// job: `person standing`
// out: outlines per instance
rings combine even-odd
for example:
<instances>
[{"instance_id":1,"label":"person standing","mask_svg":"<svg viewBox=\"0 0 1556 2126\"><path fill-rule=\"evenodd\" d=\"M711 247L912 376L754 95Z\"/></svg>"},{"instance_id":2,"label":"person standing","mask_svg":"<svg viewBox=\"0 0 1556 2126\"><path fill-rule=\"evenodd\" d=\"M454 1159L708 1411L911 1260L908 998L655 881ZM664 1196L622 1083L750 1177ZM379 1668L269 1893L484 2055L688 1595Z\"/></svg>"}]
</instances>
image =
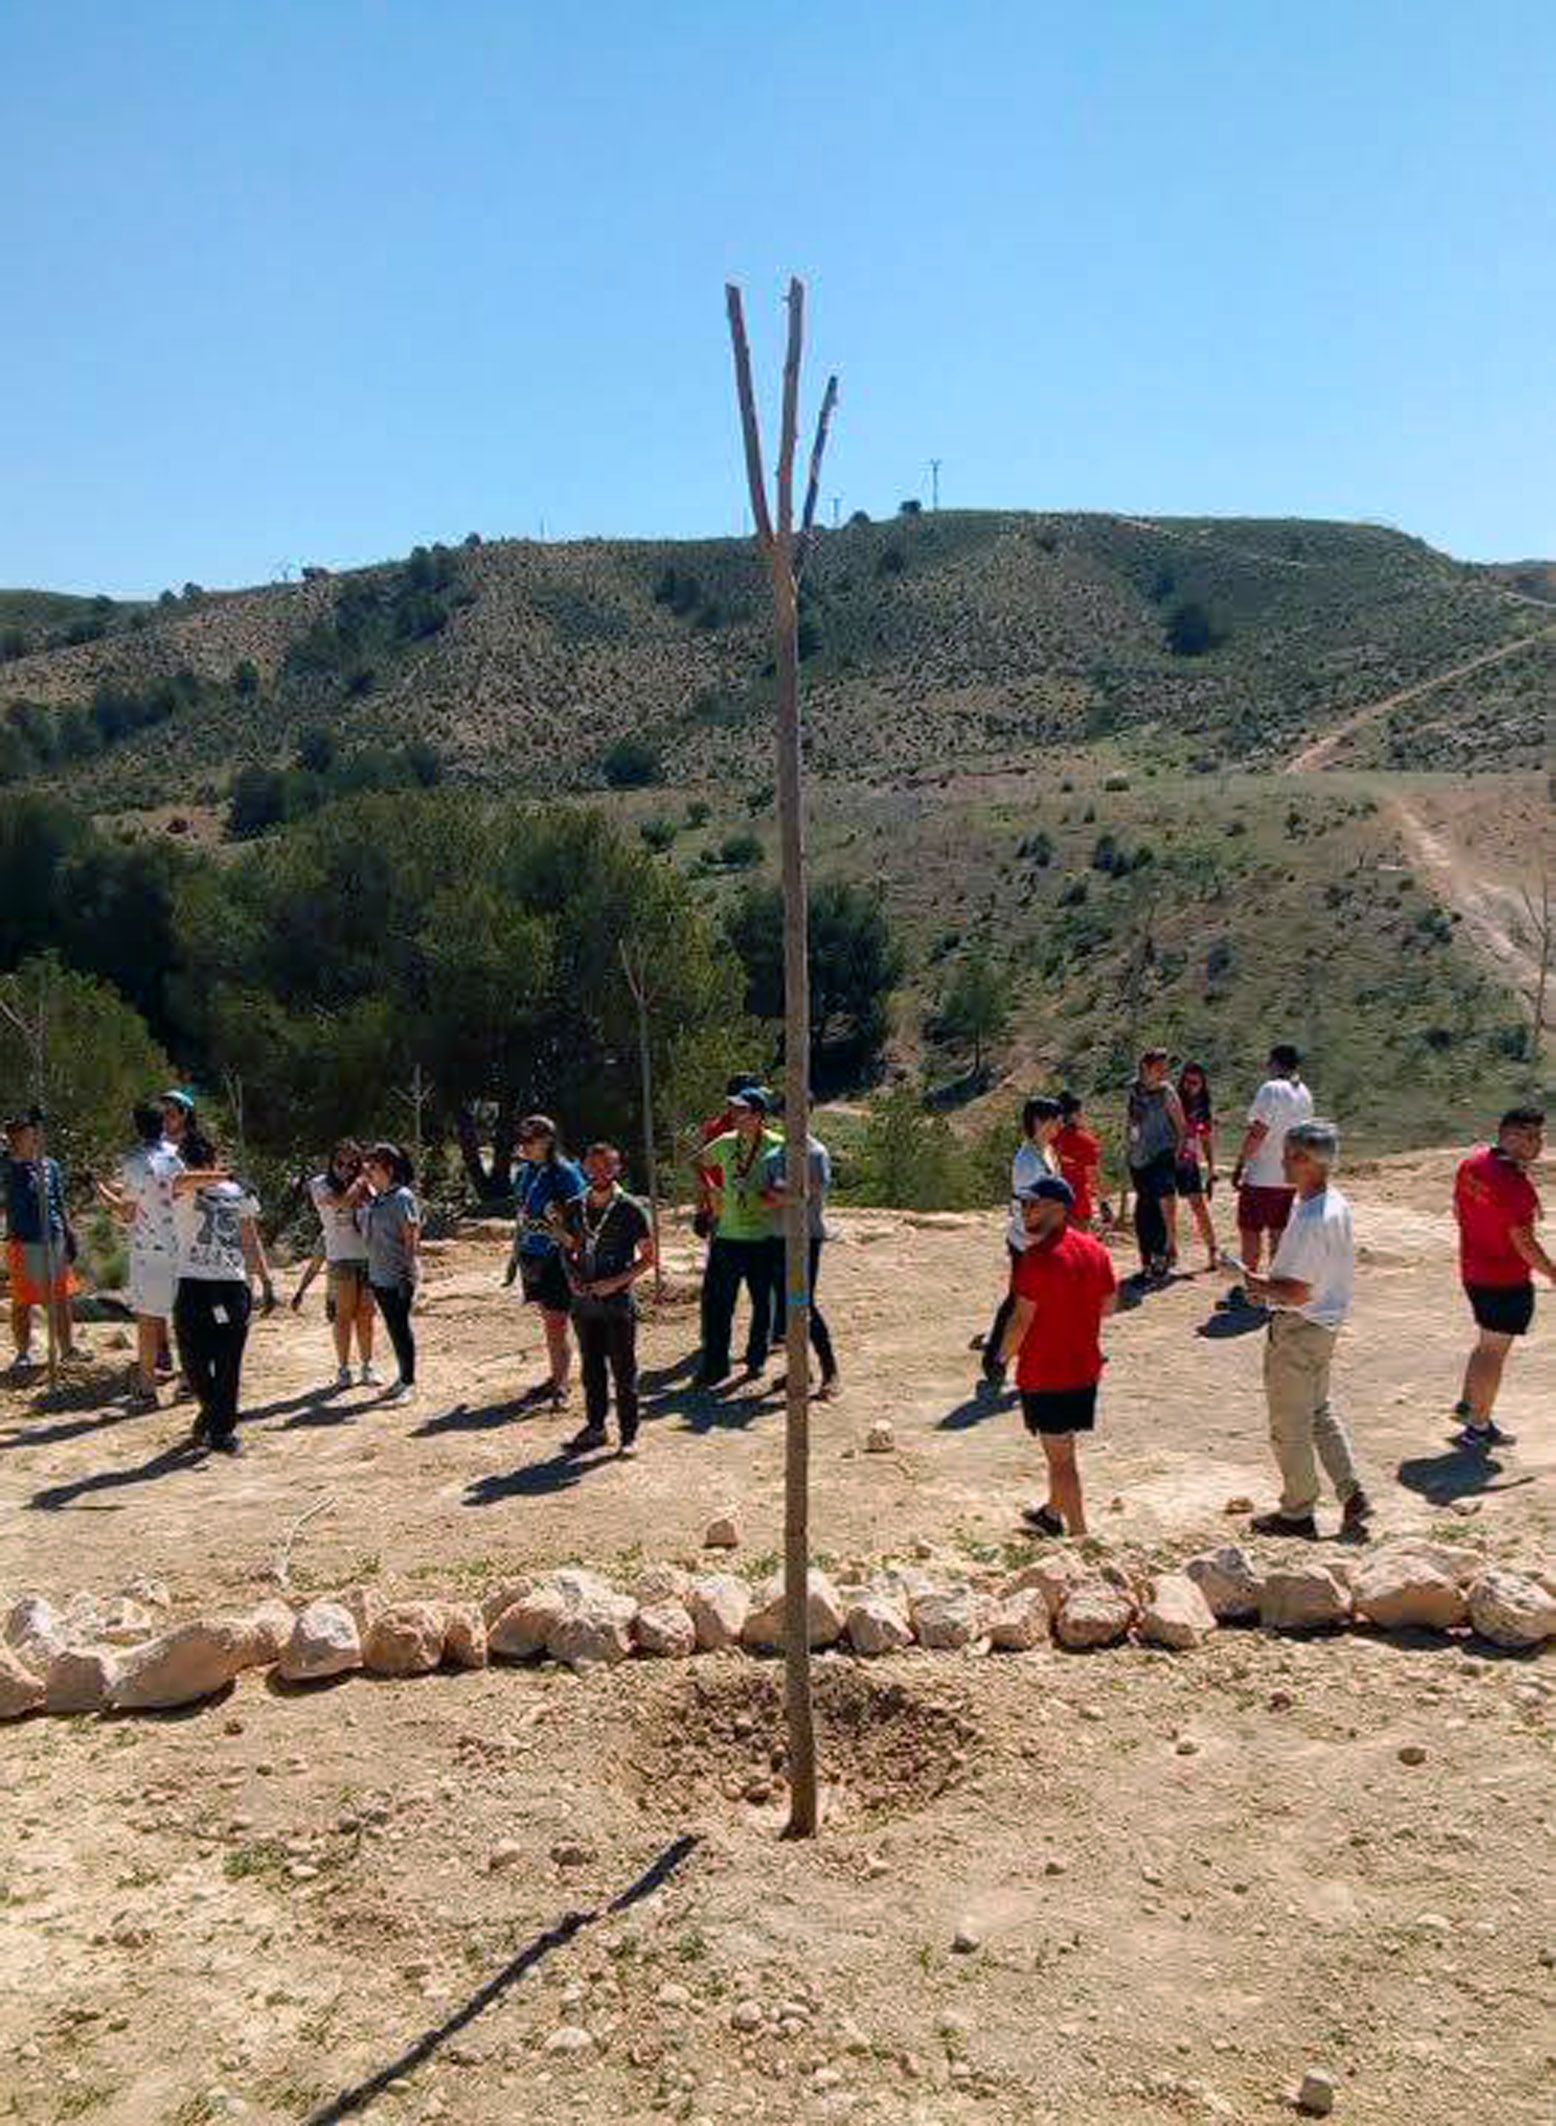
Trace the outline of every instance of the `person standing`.
<instances>
[{"instance_id":1,"label":"person standing","mask_svg":"<svg viewBox=\"0 0 1556 2126\"><path fill-rule=\"evenodd\" d=\"M411 1317L419 1278L419 1256L422 1221L420 1206L413 1190L414 1170L410 1159L399 1145L381 1141L366 1152L361 1174L352 1191L365 1244L367 1276L373 1299L384 1321L399 1368L396 1382L384 1400L391 1405L401 1405L415 1397L417 1352Z\"/></svg>"},{"instance_id":2,"label":"person standing","mask_svg":"<svg viewBox=\"0 0 1556 2126\"><path fill-rule=\"evenodd\" d=\"M1169 1078L1170 1060L1167 1050L1157 1048L1144 1052L1128 1099L1125 1125L1128 1166L1135 1199L1134 1221L1142 1277L1156 1281L1166 1278L1177 1258L1177 1196L1180 1153L1188 1132L1181 1102Z\"/></svg>"},{"instance_id":3,"label":"person standing","mask_svg":"<svg viewBox=\"0 0 1556 2126\"><path fill-rule=\"evenodd\" d=\"M337 1366L336 1387L347 1388L353 1384L351 1353L355 1336L362 1386L379 1384L373 1361L375 1307L369 1276L368 1248L360 1217L363 1154L354 1140L342 1140L334 1149L326 1169L309 1180L308 1193L319 1218ZM293 1310L297 1310L312 1275L311 1266L292 1298Z\"/></svg>"},{"instance_id":4,"label":"person standing","mask_svg":"<svg viewBox=\"0 0 1556 2126\"><path fill-rule=\"evenodd\" d=\"M606 1422L613 1383L621 1458L634 1457L639 1427L636 1284L655 1267L655 1248L648 1212L620 1185L623 1162L619 1149L606 1141L590 1145L583 1160L587 1191L567 1205L564 1256L572 1303L572 1319L578 1339L585 1405L585 1427L568 1442L569 1453L595 1452L607 1445Z\"/></svg>"},{"instance_id":5,"label":"person standing","mask_svg":"<svg viewBox=\"0 0 1556 2126\"><path fill-rule=\"evenodd\" d=\"M515 1180L516 1219L513 1247L503 1282L509 1287L519 1278L524 1300L540 1308L548 1351L549 1375L547 1383L531 1393L531 1401L547 1396L557 1410L565 1407L568 1398L571 1357L570 1319L571 1295L561 1249L567 1209L584 1195L586 1184L579 1166L564 1156L557 1124L548 1116L534 1113L521 1122L517 1138L522 1162Z\"/></svg>"},{"instance_id":6,"label":"person standing","mask_svg":"<svg viewBox=\"0 0 1556 2126\"><path fill-rule=\"evenodd\" d=\"M1315 1508L1319 1490L1315 1453L1334 1488L1342 1510L1341 1535L1361 1538L1373 1510L1360 1482L1349 1432L1331 1404L1331 1372L1337 1340L1350 1308L1354 1289L1355 1246L1350 1205L1331 1179L1338 1152L1338 1132L1328 1122L1312 1120L1292 1124L1283 1135L1283 1172L1295 1204L1277 1245L1268 1275L1249 1277L1249 1298L1271 1310L1263 1365L1270 1435L1283 1486L1277 1510L1253 1517L1255 1533L1316 1540Z\"/></svg>"},{"instance_id":7,"label":"person standing","mask_svg":"<svg viewBox=\"0 0 1556 2126\"><path fill-rule=\"evenodd\" d=\"M807 1141L807 1194L809 1333L821 1372L816 1394L817 1401L833 1401L840 1391L840 1378L830 1331L816 1299L820 1262L827 1235L825 1211L832 1180L831 1156L823 1143L812 1134ZM787 1195L787 1145L776 1148L769 1156L769 1185L765 1199L779 1227L771 1243L775 1260L773 1341L776 1346L783 1342L787 1316L787 1243L782 1215Z\"/></svg>"},{"instance_id":8,"label":"person standing","mask_svg":"<svg viewBox=\"0 0 1556 2126\"><path fill-rule=\"evenodd\" d=\"M237 1435L242 1363L251 1321L253 1281L258 1280L266 1313L274 1306L274 1289L257 1225L258 1201L241 1183L212 1171L184 1171L174 1179L174 1221L178 1245L178 1279L173 1308L182 1365L199 1409L189 1444L233 1456L241 1450ZM214 1164L214 1146L202 1145Z\"/></svg>"},{"instance_id":9,"label":"person standing","mask_svg":"<svg viewBox=\"0 0 1556 2126\"><path fill-rule=\"evenodd\" d=\"M1010 1210L1005 1239L1009 1270L1006 1289L984 1341L982 1370L985 1383L996 1388L1004 1381L1006 1366L1002 1351L1014 1301L1014 1274L1029 1241L1022 1206L1024 1192L1043 1177L1060 1175L1055 1146L1064 1119L1061 1102L1048 1096L1032 1096L1025 1101L1022 1112L1022 1140L1012 1159Z\"/></svg>"},{"instance_id":10,"label":"person standing","mask_svg":"<svg viewBox=\"0 0 1556 2126\"><path fill-rule=\"evenodd\" d=\"M1207 1074L1199 1063L1185 1062L1180 1070L1177 1089L1186 1132L1178 1150L1177 1193L1190 1207L1201 1239L1207 1250L1207 1270L1215 1272L1220 1260L1211 1206L1216 1179L1216 1152L1214 1107Z\"/></svg>"},{"instance_id":11,"label":"person standing","mask_svg":"<svg viewBox=\"0 0 1556 2126\"><path fill-rule=\"evenodd\" d=\"M1060 1173L1070 1187L1074 1200L1069 1223L1084 1231L1092 1230L1100 1210L1106 1216L1102 1195L1102 1142L1090 1128L1083 1101L1076 1093L1068 1091L1060 1095L1061 1125L1053 1140L1052 1151Z\"/></svg>"},{"instance_id":12,"label":"person standing","mask_svg":"<svg viewBox=\"0 0 1556 2126\"><path fill-rule=\"evenodd\" d=\"M702 1355L695 1381L702 1388L716 1387L728 1378L735 1307L743 1283L752 1306L745 1356L745 1373L755 1377L765 1369L771 1345L773 1284L771 1244L775 1233L774 1214L767 1201L771 1153L784 1142L780 1133L767 1125L772 1101L764 1088L749 1087L729 1100L736 1119L732 1130L706 1143L697 1163L716 1165L722 1174L705 1272Z\"/></svg>"},{"instance_id":13,"label":"person standing","mask_svg":"<svg viewBox=\"0 0 1556 2126\"><path fill-rule=\"evenodd\" d=\"M1478 1147L1457 1168L1453 1202L1459 1237L1461 1280L1479 1334L1467 1363L1460 1399L1454 1413L1462 1425L1456 1443L1475 1451L1516 1442L1496 1425L1493 1415L1506 1361L1515 1341L1529 1332L1535 1312L1534 1271L1556 1283L1556 1264L1535 1235L1542 1207L1528 1172L1543 1152L1545 1115L1538 1107L1522 1106L1503 1114L1495 1145Z\"/></svg>"},{"instance_id":14,"label":"person standing","mask_svg":"<svg viewBox=\"0 0 1556 2126\"><path fill-rule=\"evenodd\" d=\"M3 1126L7 1149L6 1200L11 1327L15 1349L12 1371L20 1376L33 1370L32 1331L34 1309L47 1308L52 1318L57 1356L64 1361L75 1357L72 1301L79 1287L73 1266L79 1249L68 1211L62 1171L53 1156L40 1157L41 1133L36 1114L10 1118Z\"/></svg>"},{"instance_id":15,"label":"person standing","mask_svg":"<svg viewBox=\"0 0 1556 2126\"><path fill-rule=\"evenodd\" d=\"M1282 1158L1285 1137L1290 1128L1313 1119L1314 1103L1311 1091L1302 1080L1300 1052L1291 1044L1278 1044L1269 1052L1269 1075L1260 1086L1250 1107L1247 1131L1232 1174L1232 1185L1237 1194L1237 1218L1241 1259L1249 1272L1258 1272L1267 1234L1272 1253L1293 1210L1294 1192L1287 1181Z\"/></svg>"},{"instance_id":16,"label":"person standing","mask_svg":"<svg viewBox=\"0 0 1556 2126\"><path fill-rule=\"evenodd\" d=\"M1015 1361L1024 1422L1044 1448L1049 1488L1043 1504L1025 1510L1024 1517L1037 1532L1049 1536L1085 1536L1087 1529L1077 1451L1077 1437L1095 1430L1098 1391L1104 1365L1100 1336L1102 1322L1116 1310L1117 1282L1110 1256L1101 1242L1069 1222L1075 1201L1064 1178L1045 1174L1024 1190L1019 1202L1027 1241L1014 1273L1014 1302L1000 1351L1003 1362Z\"/></svg>"},{"instance_id":17,"label":"person standing","mask_svg":"<svg viewBox=\"0 0 1556 2126\"><path fill-rule=\"evenodd\" d=\"M129 1230L129 1300L137 1322L136 1388L130 1404L131 1410L148 1411L158 1407L157 1389L161 1357L168 1349L178 1278L178 1246L174 1186L185 1170L183 1159L167 1144L161 1108L145 1101L134 1108L131 1121L138 1141L121 1163L116 1185L99 1185L99 1193Z\"/></svg>"}]
</instances>

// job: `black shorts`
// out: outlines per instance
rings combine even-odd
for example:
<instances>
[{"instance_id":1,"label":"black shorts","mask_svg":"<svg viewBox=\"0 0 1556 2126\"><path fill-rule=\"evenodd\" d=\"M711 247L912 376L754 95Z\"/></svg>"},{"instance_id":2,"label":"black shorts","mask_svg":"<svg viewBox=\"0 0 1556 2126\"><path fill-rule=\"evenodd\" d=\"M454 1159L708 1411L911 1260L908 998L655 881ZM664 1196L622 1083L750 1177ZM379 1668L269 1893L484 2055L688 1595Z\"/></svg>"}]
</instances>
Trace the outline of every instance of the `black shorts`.
<instances>
[{"instance_id":1,"label":"black shorts","mask_svg":"<svg viewBox=\"0 0 1556 2126\"><path fill-rule=\"evenodd\" d=\"M1160 1200L1173 1197L1179 1191L1179 1171L1174 1151L1168 1150L1158 1155L1143 1167L1131 1167L1130 1172L1134 1188L1141 1198Z\"/></svg>"},{"instance_id":2,"label":"black shorts","mask_svg":"<svg viewBox=\"0 0 1556 2126\"><path fill-rule=\"evenodd\" d=\"M565 1314L571 1311L572 1295L559 1253L553 1251L544 1256L519 1255L520 1277L525 1300L551 1312Z\"/></svg>"},{"instance_id":3,"label":"black shorts","mask_svg":"<svg viewBox=\"0 0 1556 2126\"><path fill-rule=\"evenodd\" d=\"M1059 1391L1021 1391L1021 1401L1024 1420L1027 1430L1035 1435L1062 1435L1095 1430L1098 1386L1093 1384L1085 1387Z\"/></svg>"},{"instance_id":4,"label":"black shorts","mask_svg":"<svg viewBox=\"0 0 1556 2126\"><path fill-rule=\"evenodd\" d=\"M1535 1309L1535 1290L1532 1283L1508 1286L1467 1285L1465 1289L1476 1324L1484 1331L1522 1337L1531 1328Z\"/></svg>"},{"instance_id":5,"label":"black shorts","mask_svg":"<svg viewBox=\"0 0 1556 2126\"><path fill-rule=\"evenodd\" d=\"M1204 1172L1197 1160L1177 1165L1176 1172L1176 1193L1183 1198L1198 1198L1206 1194Z\"/></svg>"}]
</instances>

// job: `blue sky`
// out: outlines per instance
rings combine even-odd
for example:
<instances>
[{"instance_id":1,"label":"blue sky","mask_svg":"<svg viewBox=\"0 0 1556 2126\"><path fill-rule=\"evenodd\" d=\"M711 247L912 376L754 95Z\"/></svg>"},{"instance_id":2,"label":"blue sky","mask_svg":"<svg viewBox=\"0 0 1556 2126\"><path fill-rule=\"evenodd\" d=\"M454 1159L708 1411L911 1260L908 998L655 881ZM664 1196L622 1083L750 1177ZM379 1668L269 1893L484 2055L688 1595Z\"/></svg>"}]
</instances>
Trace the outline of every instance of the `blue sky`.
<instances>
[{"instance_id":1,"label":"blue sky","mask_svg":"<svg viewBox=\"0 0 1556 2126\"><path fill-rule=\"evenodd\" d=\"M813 392L834 365L843 391L826 494L878 513L927 488L933 455L948 504L1384 518L1469 557L1556 554L1556 202L1551 163L1556 13L1544 0L1088 0L835 1L759 11L724 0L595 0L577 9L485 0L435 7L406 0L10 0L0 13L0 161L9 213L0 282L0 581L126 593L261 580L306 561L346 565L465 535L697 534L739 528L744 499L721 300L726 276L741 278L770 382L788 271L810 282Z\"/></svg>"}]
</instances>

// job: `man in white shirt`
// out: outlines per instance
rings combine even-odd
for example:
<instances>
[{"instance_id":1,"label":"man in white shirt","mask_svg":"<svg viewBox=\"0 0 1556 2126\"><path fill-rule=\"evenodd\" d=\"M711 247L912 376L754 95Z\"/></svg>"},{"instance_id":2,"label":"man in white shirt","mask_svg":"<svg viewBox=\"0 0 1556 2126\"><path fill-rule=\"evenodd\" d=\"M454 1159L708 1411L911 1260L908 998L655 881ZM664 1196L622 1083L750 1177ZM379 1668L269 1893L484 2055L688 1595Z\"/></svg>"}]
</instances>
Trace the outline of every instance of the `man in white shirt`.
<instances>
[{"instance_id":1,"label":"man in white shirt","mask_svg":"<svg viewBox=\"0 0 1556 2126\"><path fill-rule=\"evenodd\" d=\"M1299 1051L1289 1044L1279 1044L1269 1053L1269 1076L1257 1091L1249 1112L1247 1132L1232 1175L1233 1187L1238 1193L1237 1218L1242 1259L1249 1272L1259 1271L1266 1232L1270 1236L1271 1256L1293 1208L1294 1194L1283 1168L1282 1154L1288 1129L1313 1118L1314 1104L1310 1089L1301 1081Z\"/></svg>"},{"instance_id":2,"label":"man in white shirt","mask_svg":"<svg viewBox=\"0 0 1556 2126\"><path fill-rule=\"evenodd\" d=\"M1284 1137L1283 1172L1296 1200L1266 1277L1248 1275L1249 1298L1271 1309L1264 1372L1271 1442L1283 1481L1279 1509L1253 1518L1255 1533L1316 1539L1314 1511L1319 1489L1315 1453L1333 1485L1342 1509L1341 1535L1362 1539L1372 1508L1357 1475L1350 1435L1330 1404L1330 1375L1337 1337L1350 1309L1354 1285L1355 1246L1349 1203L1330 1180L1338 1152L1338 1133L1331 1123L1308 1120L1289 1126Z\"/></svg>"},{"instance_id":3,"label":"man in white shirt","mask_svg":"<svg viewBox=\"0 0 1556 2126\"><path fill-rule=\"evenodd\" d=\"M177 1283L177 1243L174 1218L174 1185L185 1164L164 1138L161 1108L144 1102L132 1111L137 1144L122 1160L115 1184L98 1183L99 1194L129 1230L129 1300L137 1321L137 1361L131 1411L155 1410L159 1360L167 1345Z\"/></svg>"},{"instance_id":4,"label":"man in white shirt","mask_svg":"<svg viewBox=\"0 0 1556 2126\"><path fill-rule=\"evenodd\" d=\"M1006 1238L1011 1277L983 1346L983 1378L990 1387L1003 1383L1006 1367L1001 1354L1005 1331L1014 1307L1014 1271L1030 1242L1024 1219L1024 1194L1041 1178L1059 1176L1059 1164L1052 1146L1063 1124L1064 1111L1059 1100L1046 1096L1033 1096L1024 1103L1022 1117L1023 1140L1013 1156L1010 1213Z\"/></svg>"}]
</instances>

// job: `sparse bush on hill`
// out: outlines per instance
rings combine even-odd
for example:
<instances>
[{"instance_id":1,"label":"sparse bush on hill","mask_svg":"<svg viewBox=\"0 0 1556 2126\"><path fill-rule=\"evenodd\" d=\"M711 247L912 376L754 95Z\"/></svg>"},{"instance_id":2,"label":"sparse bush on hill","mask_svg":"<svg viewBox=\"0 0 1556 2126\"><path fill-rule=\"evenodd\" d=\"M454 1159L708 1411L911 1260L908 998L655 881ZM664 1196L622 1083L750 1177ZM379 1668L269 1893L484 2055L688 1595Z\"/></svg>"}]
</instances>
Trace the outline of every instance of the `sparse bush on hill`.
<instances>
[{"instance_id":1,"label":"sparse bush on hill","mask_svg":"<svg viewBox=\"0 0 1556 2126\"><path fill-rule=\"evenodd\" d=\"M1006 1033L1015 1010L1014 987L1008 970L996 966L985 949L978 949L962 959L926 1029L936 1041L970 1047L974 1076L982 1075L987 1048Z\"/></svg>"},{"instance_id":2,"label":"sparse bush on hill","mask_svg":"<svg viewBox=\"0 0 1556 2126\"><path fill-rule=\"evenodd\" d=\"M808 955L811 989L811 1064L813 1079L823 1089L862 1081L874 1073L889 1030L891 998L905 971L905 956L888 923L878 895L846 882L830 881L813 888L809 906ZM728 934L746 972L746 1008L757 1020L780 1021L784 1007L783 905L779 887L751 885L736 900L727 919Z\"/></svg>"},{"instance_id":3,"label":"sparse bush on hill","mask_svg":"<svg viewBox=\"0 0 1556 2126\"><path fill-rule=\"evenodd\" d=\"M664 763L658 748L650 740L629 735L616 741L605 750L600 759L600 772L608 787L625 789L645 787L661 783L664 779Z\"/></svg>"},{"instance_id":4,"label":"sparse bush on hill","mask_svg":"<svg viewBox=\"0 0 1556 2126\"><path fill-rule=\"evenodd\" d=\"M1166 627L1167 644L1173 654L1183 657L1199 657L1207 654L1226 640L1227 630L1199 599L1189 599L1177 606L1169 616Z\"/></svg>"},{"instance_id":5,"label":"sparse bush on hill","mask_svg":"<svg viewBox=\"0 0 1556 2126\"><path fill-rule=\"evenodd\" d=\"M872 1103L847 1195L854 1202L926 1211L966 1208L980 1200L967 1151L944 1118L927 1112L917 1090L904 1084Z\"/></svg>"}]
</instances>

